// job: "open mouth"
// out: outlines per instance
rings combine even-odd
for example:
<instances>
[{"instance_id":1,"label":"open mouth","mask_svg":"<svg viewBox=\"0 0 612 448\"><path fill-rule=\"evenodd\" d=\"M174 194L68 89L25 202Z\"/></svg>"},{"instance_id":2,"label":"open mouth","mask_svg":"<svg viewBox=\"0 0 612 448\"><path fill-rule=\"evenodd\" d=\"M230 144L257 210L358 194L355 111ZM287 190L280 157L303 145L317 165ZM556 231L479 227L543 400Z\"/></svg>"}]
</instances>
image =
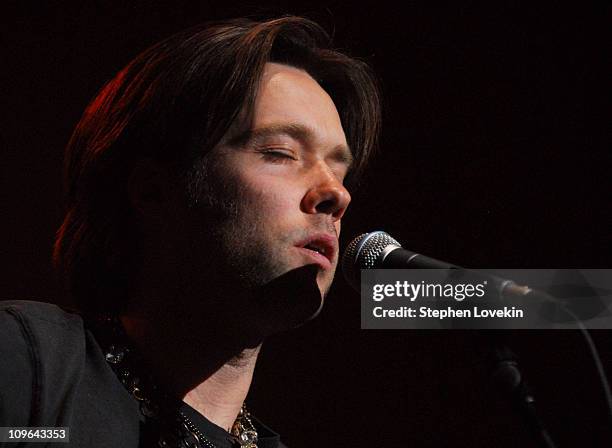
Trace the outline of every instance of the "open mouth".
<instances>
[{"instance_id":1,"label":"open mouth","mask_svg":"<svg viewBox=\"0 0 612 448\"><path fill-rule=\"evenodd\" d=\"M319 264L326 269L331 267L334 259L337 245L336 238L330 235L322 234L324 235L314 235L296 245L296 246L309 255Z\"/></svg>"}]
</instances>

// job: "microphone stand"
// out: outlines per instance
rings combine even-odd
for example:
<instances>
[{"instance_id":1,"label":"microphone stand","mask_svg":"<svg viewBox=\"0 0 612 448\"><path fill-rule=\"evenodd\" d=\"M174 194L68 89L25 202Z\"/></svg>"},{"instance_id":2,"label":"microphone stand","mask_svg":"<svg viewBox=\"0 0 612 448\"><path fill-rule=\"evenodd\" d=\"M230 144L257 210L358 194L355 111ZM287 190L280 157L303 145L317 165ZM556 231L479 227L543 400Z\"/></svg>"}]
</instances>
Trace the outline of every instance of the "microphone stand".
<instances>
[{"instance_id":1,"label":"microphone stand","mask_svg":"<svg viewBox=\"0 0 612 448\"><path fill-rule=\"evenodd\" d=\"M557 446L553 441L538 415L536 411L535 400L519 368L517 356L503 343L496 341L493 346L489 361L492 368L492 377L495 384L511 402L513 406L521 416L538 444L542 448L556 448Z\"/></svg>"}]
</instances>

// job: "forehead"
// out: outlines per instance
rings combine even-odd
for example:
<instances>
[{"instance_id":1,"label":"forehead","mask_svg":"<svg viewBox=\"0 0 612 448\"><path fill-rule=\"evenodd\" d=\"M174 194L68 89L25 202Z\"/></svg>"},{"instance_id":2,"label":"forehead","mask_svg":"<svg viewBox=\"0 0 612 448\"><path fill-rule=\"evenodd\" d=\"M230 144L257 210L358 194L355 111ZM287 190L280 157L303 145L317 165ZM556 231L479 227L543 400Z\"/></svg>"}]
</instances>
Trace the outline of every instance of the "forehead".
<instances>
[{"instance_id":1,"label":"forehead","mask_svg":"<svg viewBox=\"0 0 612 448\"><path fill-rule=\"evenodd\" d=\"M275 63L267 63L264 70L254 106L252 128L255 129L280 125L288 123L296 124L313 131L316 136L324 142L339 144L346 144L346 139L338 112L333 101L326 91L305 71L291 66Z\"/></svg>"}]
</instances>

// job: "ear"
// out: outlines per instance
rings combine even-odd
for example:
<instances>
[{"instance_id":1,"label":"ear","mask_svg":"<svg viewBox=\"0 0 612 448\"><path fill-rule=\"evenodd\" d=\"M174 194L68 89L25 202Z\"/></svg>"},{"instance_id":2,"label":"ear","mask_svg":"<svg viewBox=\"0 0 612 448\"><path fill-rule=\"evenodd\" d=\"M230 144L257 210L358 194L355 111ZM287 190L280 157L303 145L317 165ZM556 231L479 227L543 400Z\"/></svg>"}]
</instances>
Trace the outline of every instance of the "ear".
<instances>
[{"instance_id":1,"label":"ear","mask_svg":"<svg viewBox=\"0 0 612 448\"><path fill-rule=\"evenodd\" d=\"M158 162L149 158L142 158L137 161L128 179L127 187L129 200L134 211L141 217L152 217L162 215L171 203L172 187L171 177L167 169Z\"/></svg>"}]
</instances>

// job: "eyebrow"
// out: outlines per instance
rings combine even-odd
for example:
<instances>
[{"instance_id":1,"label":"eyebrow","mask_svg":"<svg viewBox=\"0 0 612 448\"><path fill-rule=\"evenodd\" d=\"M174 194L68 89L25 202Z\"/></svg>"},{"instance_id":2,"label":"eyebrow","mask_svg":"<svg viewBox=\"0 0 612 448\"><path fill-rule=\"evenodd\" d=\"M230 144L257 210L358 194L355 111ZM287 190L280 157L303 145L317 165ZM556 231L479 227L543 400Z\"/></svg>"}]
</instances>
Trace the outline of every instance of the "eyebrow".
<instances>
[{"instance_id":1,"label":"eyebrow","mask_svg":"<svg viewBox=\"0 0 612 448\"><path fill-rule=\"evenodd\" d=\"M281 135L286 135L301 142L307 143L312 142L315 138L315 132L310 128L298 123L284 123L280 124L274 124L259 128L247 130L230 139L230 144L238 145L242 146L251 143L257 143L271 137ZM339 144L332 149L331 154L334 159L347 165L347 171L350 171L354 163L354 158L350 149L346 144Z\"/></svg>"}]
</instances>

